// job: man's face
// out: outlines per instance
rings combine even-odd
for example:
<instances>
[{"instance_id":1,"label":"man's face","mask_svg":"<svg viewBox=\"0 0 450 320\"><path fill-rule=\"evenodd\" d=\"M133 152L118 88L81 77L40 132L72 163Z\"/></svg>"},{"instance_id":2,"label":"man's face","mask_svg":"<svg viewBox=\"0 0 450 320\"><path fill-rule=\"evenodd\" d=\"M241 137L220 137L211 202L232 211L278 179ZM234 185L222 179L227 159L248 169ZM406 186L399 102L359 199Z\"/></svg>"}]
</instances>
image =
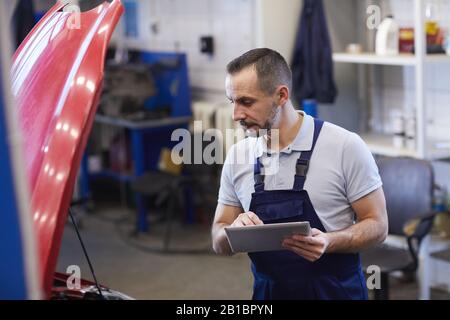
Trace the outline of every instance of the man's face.
<instances>
[{"instance_id":1,"label":"man's face","mask_svg":"<svg viewBox=\"0 0 450 320\"><path fill-rule=\"evenodd\" d=\"M278 127L279 119L279 113L280 109L275 98L276 92L271 96L261 90L259 86L256 71L252 65L232 75L227 75L226 80L226 93L229 100L234 105L233 120L238 121L245 129L257 134L263 129L269 130Z\"/></svg>"}]
</instances>

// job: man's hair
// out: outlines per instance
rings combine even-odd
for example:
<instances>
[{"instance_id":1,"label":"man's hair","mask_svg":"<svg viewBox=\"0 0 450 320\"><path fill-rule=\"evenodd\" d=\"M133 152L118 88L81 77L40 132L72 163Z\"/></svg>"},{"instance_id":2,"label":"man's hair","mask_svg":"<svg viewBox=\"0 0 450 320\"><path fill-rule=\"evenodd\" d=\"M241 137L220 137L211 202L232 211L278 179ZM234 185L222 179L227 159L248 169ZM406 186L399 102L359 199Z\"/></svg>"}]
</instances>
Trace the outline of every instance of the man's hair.
<instances>
[{"instance_id":1,"label":"man's hair","mask_svg":"<svg viewBox=\"0 0 450 320\"><path fill-rule=\"evenodd\" d=\"M258 48L249 51L234 59L227 65L227 72L231 75L236 73L250 66L254 66L257 76L259 84L261 90L267 94L273 94L279 85L286 85L291 92L292 84L292 73L285 59L276 51L266 48Z\"/></svg>"}]
</instances>

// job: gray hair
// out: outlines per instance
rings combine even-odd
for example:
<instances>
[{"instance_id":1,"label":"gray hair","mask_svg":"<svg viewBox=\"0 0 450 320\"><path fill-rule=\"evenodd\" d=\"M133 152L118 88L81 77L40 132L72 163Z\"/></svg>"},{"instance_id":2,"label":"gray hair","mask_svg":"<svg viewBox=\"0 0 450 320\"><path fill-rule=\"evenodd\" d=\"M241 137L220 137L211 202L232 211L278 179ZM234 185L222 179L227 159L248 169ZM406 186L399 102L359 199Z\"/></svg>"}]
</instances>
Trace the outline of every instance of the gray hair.
<instances>
[{"instance_id":1,"label":"gray hair","mask_svg":"<svg viewBox=\"0 0 450 320\"><path fill-rule=\"evenodd\" d=\"M231 75L236 73L250 66L254 66L257 76L259 84L261 90L267 94L273 94L279 85L284 85L288 87L290 92L292 87L292 73L285 59L276 51L266 48L258 48L249 51L234 59L227 65L227 72Z\"/></svg>"}]
</instances>

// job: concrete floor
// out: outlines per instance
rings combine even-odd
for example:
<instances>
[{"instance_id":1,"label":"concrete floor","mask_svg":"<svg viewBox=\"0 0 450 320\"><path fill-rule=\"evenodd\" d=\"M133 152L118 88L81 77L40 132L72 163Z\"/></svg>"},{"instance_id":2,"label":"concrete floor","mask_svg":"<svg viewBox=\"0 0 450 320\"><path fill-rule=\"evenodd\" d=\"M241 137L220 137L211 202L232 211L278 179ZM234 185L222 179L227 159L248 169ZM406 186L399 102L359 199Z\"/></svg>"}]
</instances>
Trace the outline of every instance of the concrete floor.
<instances>
[{"instance_id":1,"label":"concrete floor","mask_svg":"<svg viewBox=\"0 0 450 320\"><path fill-rule=\"evenodd\" d=\"M178 250L191 250L195 253L160 253L166 223L154 221L151 233L132 238L134 212L117 206L103 208L91 214L78 216L82 226L81 233L100 283L137 299L200 299L251 299L252 278L248 256L242 254L229 257L221 257L212 253L210 247L209 225L197 226L175 225L171 248ZM80 265L82 278L92 279L75 232L71 224L66 224L57 270L63 273L69 265ZM392 278L391 285L391 299L416 299L418 290L416 282L404 283ZM432 299L450 299L450 294L437 290L432 290Z\"/></svg>"},{"instance_id":2,"label":"concrete floor","mask_svg":"<svg viewBox=\"0 0 450 320\"><path fill-rule=\"evenodd\" d=\"M165 222L155 223L149 236L141 236L136 239L129 236L133 226L132 222L133 212L125 209L107 208L93 214L85 215L81 218L82 226L81 233L95 270L99 283L138 299L247 299L251 298L252 278L249 268L249 261L246 255L238 255L231 257L223 257L213 254L210 248L209 226L184 226L183 230L178 226L174 226L174 239L171 247L180 250L193 249L204 253L186 254L163 253L143 251L134 247L138 245L146 250L161 249ZM69 265L80 265L83 278L92 279L80 245L73 228L70 224L66 224L57 270L64 272Z\"/></svg>"}]
</instances>

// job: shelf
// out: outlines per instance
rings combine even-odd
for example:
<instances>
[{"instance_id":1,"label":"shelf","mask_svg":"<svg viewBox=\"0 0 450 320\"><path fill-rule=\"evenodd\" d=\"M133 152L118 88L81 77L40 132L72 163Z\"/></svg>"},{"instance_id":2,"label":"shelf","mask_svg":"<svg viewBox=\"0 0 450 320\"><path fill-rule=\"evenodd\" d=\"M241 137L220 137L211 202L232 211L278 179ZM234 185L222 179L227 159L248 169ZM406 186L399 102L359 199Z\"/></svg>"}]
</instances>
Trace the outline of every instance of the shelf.
<instances>
[{"instance_id":1,"label":"shelf","mask_svg":"<svg viewBox=\"0 0 450 320\"><path fill-rule=\"evenodd\" d=\"M432 64L435 63L450 63L450 55L442 54L430 54L425 57L425 62Z\"/></svg>"},{"instance_id":2,"label":"shelf","mask_svg":"<svg viewBox=\"0 0 450 320\"><path fill-rule=\"evenodd\" d=\"M415 55L411 54L403 54L388 56L383 56L372 53L351 54L347 53L333 53L333 61L337 62L350 63L363 64L386 65L411 66L416 66L416 59ZM424 61L427 63L450 63L450 56L443 54L430 54L425 57Z\"/></svg>"},{"instance_id":3,"label":"shelf","mask_svg":"<svg viewBox=\"0 0 450 320\"><path fill-rule=\"evenodd\" d=\"M413 67L414 75L412 80L415 87L413 101L402 101L406 98L397 98L401 99L397 104L401 106L403 102L414 106L415 110L416 126L415 131L417 139L415 148L395 147L393 141L393 135L371 134L361 135L373 154L389 156L404 156L431 160L450 159L450 138L431 135L429 131L432 130L427 121L430 116L427 109L431 109L429 104L427 79L426 75L430 67L439 67L450 64L450 55L442 54L426 54L427 43L425 33L424 0L413 0L411 4L414 34L414 41L415 53L402 53L395 55L378 55L374 52L351 53L343 52L336 52L332 54L332 58L335 63L343 63L358 64L362 66L374 66L378 65L406 67ZM363 106L370 105L374 110L383 107L383 100L378 95L382 90L384 77L378 73L382 70L375 71L370 68L358 68L357 77L357 90L355 99L360 99ZM367 127L370 122L375 121L376 112L368 111L370 119L358 119ZM378 86L377 91L362 86ZM368 39L360 39L361 43L368 43ZM449 141L433 141L434 138L445 140ZM383 110L377 110L383 116Z\"/></svg>"},{"instance_id":4,"label":"shelf","mask_svg":"<svg viewBox=\"0 0 450 320\"><path fill-rule=\"evenodd\" d=\"M432 160L436 160L449 159L450 157L450 141L436 141L430 140L432 141L428 141L428 144L430 149L428 158Z\"/></svg>"},{"instance_id":5,"label":"shelf","mask_svg":"<svg viewBox=\"0 0 450 320\"><path fill-rule=\"evenodd\" d=\"M372 53L351 54L347 53L333 53L333 61L338 62L352 63L365 64L393 65L399 65L403 66L412 65L412 66L416 64L416 57L412 54L403 54L392 56L383 56Z\"/></svg>"},{"instance_id":6,"label":"shelf","mask_svg":"<svg viewBox=\"0 0 450 320\"><path fill-rule=\"evenodd\" d=\"M392 140L393 140L391 135L371 134L362 134L361 137L366 143L373 154L395 157L403 156L412 157L418 158L416 151L406 148L407 147L399 148L394 146Z\"/></svg>"}]
</instances>

